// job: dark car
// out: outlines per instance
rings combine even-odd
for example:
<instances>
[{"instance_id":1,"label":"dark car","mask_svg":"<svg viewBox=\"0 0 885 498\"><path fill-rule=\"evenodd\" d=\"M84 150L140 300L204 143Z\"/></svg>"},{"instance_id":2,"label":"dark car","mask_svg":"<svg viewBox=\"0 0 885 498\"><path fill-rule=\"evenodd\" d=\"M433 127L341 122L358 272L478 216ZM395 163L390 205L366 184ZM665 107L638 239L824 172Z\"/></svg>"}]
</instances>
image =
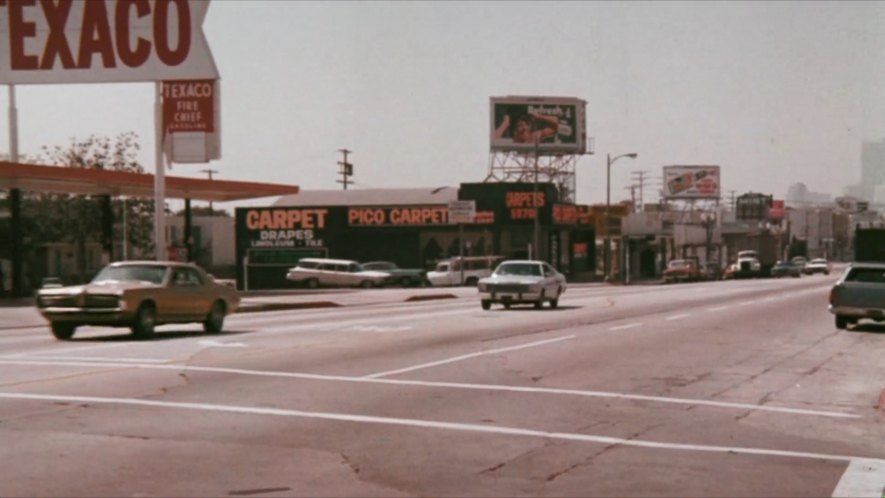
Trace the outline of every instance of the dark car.
<instances>
[{"instance_id":1,"label":"dark car","mask_svg":"<svg viewBox=\"0 0 885 498\"><path fill-rule=\"evenodd\" d=\"M385 280L384 285L423 286L427 285L426 271L422 269L407 269L399 268L395 263L388 261L375 261L362 264L363 269L388 273L390 276Z\"/></svg>"},{"instance_id":2,"label":"dark car","mask_svg":"<svg viewBox=\"0 0 885 498\"><path fill-rule=\"evenodd\" d=\"M796 264L791 261L779 261L771 268L771 273L772 277L790 277L799 278L802 273L802 266Z\"/></svg>"}]
</instances>

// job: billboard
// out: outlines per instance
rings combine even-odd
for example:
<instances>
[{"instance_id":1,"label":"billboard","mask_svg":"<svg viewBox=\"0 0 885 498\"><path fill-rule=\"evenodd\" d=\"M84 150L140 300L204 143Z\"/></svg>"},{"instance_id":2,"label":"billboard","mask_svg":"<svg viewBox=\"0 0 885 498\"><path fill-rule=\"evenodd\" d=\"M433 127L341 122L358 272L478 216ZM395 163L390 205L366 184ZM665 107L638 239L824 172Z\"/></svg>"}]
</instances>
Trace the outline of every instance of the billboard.
<instances>
[{"instance_id":1,"label":"billboard","mask_svg":"<svg viewBox=\"0 0 885 498\"><path fill-rule=\"evenodd\" d=\"M202 30L202 25L209 6L207 0L151 0L129 1L101 0L79 1L67 0L45 1L1 0L0 5L0 84L43 84L66 83L133 82L191 79L218 79L218 72Z\"/></svg>"},{"instance_id":2,"label":"billboard","mask_svg":"<svg viewBox=\"0 0 885 498\"><path fill-rule=\"evenodd\" d=\"M716 165L709 165L705 166L663 166L663 197L668 200L679 199L720 199L720 167Z\"/></svg>"},{"instance_id":3,"label":"billboard","mask_svg":"<svg viewBox=\"0 0 885 498\"><path fill-rule=\"evenodd\" d=\"M573 154L585 154L587 149L586 130L586 101L577 98L565 97L539 97L510 96L506 97L491 97L490 102L490 151L534 153L537 141L537 153L544 155Z\"/></svg>"}]
</instances>

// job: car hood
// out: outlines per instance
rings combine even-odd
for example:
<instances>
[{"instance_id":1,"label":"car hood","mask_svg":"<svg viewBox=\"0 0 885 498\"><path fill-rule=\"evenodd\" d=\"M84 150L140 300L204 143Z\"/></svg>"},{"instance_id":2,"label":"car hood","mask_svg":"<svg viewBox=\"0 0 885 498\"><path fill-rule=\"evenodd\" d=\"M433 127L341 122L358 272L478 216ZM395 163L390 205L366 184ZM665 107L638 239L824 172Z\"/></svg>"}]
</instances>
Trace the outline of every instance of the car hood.
<instances>
[{"instance_id":1,"label":"car hood","mask_svg":"<svg viewBox=\"0 0 885 498\"><path fill-rule=\"evenodd\" d=\"M154 288L160 287L159 285L148 282L140 281L111 281L99 283L91 283L83 285L43 289L38 292L39 295L50 296L68 295L85 293L96 294L120 294L127 290L137 289Z\"/></svg>"},{"instance_id":2,"label":"car hood","mask_svg":"<svg viewBox=\"0 0 885 498\"><path fill-rule=\"evenodd\" d=\"M543 277L524 276L512 275L502 275L500 276L492 276L481 279L479 282L485 284L532 284L537 283L543 280Z\"/></svg>"}]
</instances>

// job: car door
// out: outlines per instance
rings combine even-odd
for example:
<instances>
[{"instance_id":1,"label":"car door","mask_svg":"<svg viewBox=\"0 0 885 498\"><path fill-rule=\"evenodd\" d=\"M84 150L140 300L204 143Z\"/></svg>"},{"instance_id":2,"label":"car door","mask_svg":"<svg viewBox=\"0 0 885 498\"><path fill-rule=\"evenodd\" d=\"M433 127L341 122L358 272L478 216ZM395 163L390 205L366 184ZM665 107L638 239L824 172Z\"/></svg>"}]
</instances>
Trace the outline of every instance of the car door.
<instances>
[{"instance_id":1,"label":"car door","mask_svg":"<svg viewBox=\"0 0 885 498\"><path fill-rule=\"evenodd\" d=\"M209 285L195 269L183 267L173 269L170 283L167 289L170 299L166 300L168 308L172 312L174 320L190 320L197 319L207 316L211 306L213 297L207 287Z\"/></svg>"}]
</instances>

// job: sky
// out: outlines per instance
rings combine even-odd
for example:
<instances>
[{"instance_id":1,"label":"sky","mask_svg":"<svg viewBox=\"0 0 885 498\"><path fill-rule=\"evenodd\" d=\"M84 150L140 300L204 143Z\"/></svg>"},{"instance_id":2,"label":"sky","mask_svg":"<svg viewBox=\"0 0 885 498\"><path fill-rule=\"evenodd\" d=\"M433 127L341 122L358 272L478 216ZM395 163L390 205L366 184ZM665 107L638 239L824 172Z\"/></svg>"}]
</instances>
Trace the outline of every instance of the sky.
<instances>
[{"instance_id":1,"label":"sky","mask_svg":"<svg viewBox=\"0 0 885 498\"><path fill-rule=\"evenodd\" d=\"M489 170L489 97L511 95L573 96L587 101L587 135L593 137L595 154L578 158L575 201L582 204L605 203L606 154L638 153L637 160L621 159L612 169L612 201L629 198L628 186L638 170L659 178L664 165L720 164L723 193L755 191L784 197L790 184L802 181L812 191L841 195L843 187L860 181L861 142L885 138L885 2L329 2L216 0L211 3L203 28L221 76L222 159L206 164L174 164L168 175L206 177L204 169L218 170L215 178L300 185L302 189L338 189L338 149L347 148L354 167L353 188L435 187L484 180ZM61 145L93 135L114 137L130 130L140 136L142 162L150 173L154 167L154 85L149 83L16 86L20 154L36 155L43 146ZM0 120L0 155L8 152L8 118ZM269 204L274 198L241 203L215 203L216 207Z\"/></svg>"}]
</instances>

